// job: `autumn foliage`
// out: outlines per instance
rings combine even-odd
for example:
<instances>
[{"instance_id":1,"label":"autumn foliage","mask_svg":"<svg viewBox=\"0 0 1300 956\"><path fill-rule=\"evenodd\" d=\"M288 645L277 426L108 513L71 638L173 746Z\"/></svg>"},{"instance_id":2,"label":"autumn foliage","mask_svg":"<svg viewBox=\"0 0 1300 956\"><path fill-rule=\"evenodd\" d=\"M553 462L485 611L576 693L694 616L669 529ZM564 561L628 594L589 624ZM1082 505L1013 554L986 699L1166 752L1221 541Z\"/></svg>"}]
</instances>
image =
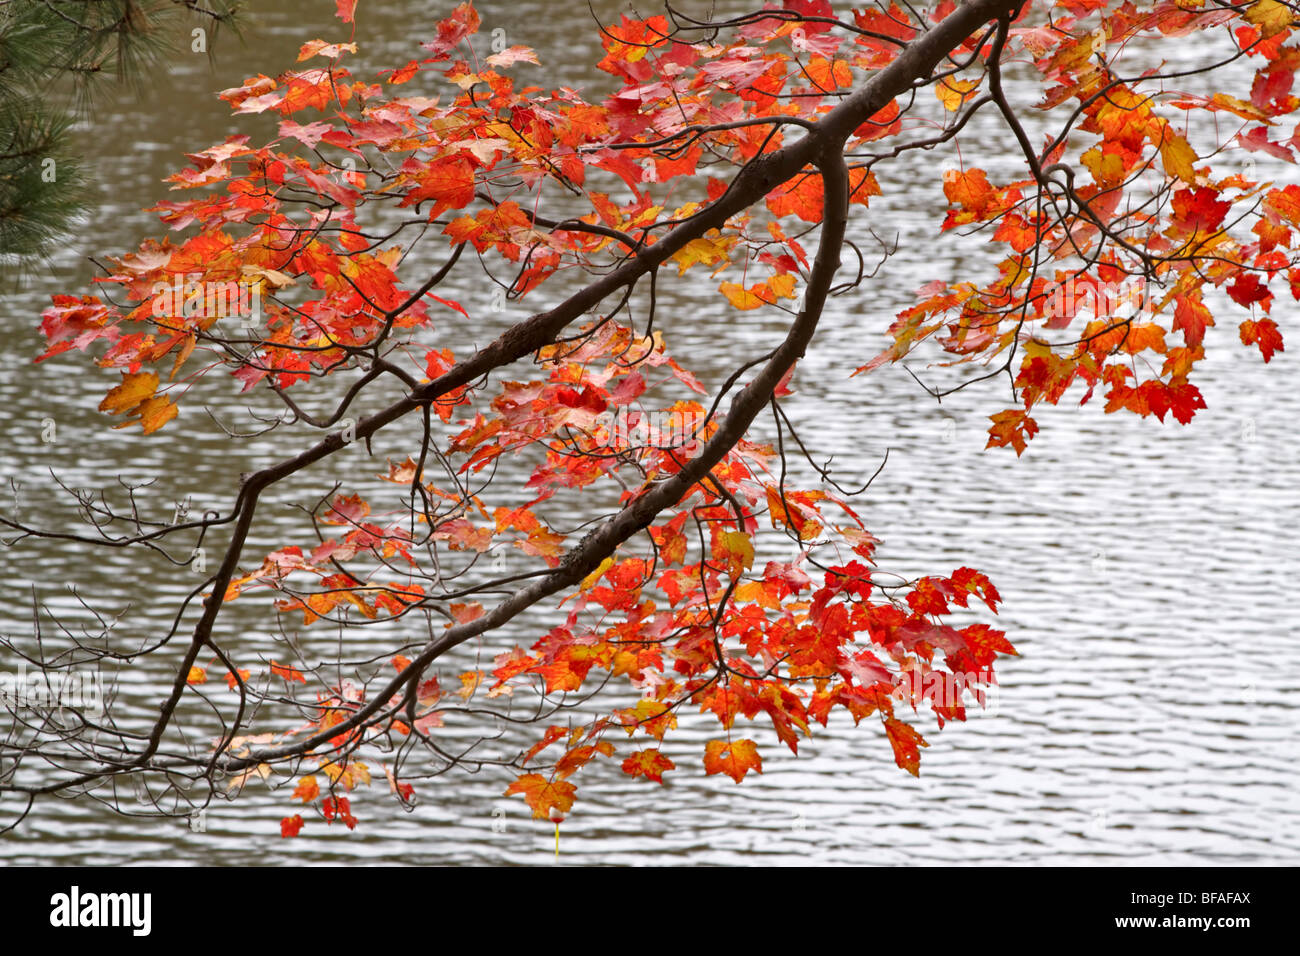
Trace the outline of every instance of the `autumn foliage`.
<instances>
[{"instance_id":1,"label":"autumn foliage","mask_svg":"<svg viewBox=\"0 0 1300 956\"><path fill-rule=\"evenodd\" d=\"M182 427L195 380L224 374L238 391L269 390L322 440L252 476L231 506L236 538L210 582L164 723L183 694L204 694L219 705L293 693L312 715L286 739L232 725L218 742L216 768L236 781L295 766L293 800L328 824L356 825L348 795L380 764L397 800L414 800L412 752L440 761L439 732L450 717L530 694L568 710L510 763L510 784L538 817L563 818L579 799L582 768L594 761L651 783L692 771L664 749L687 713L717 721L701 767L739 782L772 760L748 727L766 727L792 752L837 710L877 725L899 768L916 775L927 740L915 724L922 704L943 724L965 719L1012 645L992 623L1001 598L986 575L965 566L907 581L876 565L877 540L839 486L790 487L784 461L797 445L781 409L826 298L871 283L845 246L844 231L935 149L959 158L933 185L940 212L933 227L998 249L996 275L937 277L889 324L878 354L863 354L858 378L922 351L1011 384L1012 406L991 414L988 444L1024 452L1038 430L1034 406L1101 399L1107 409L1187 424L1206 403L1194 382L1224 292L1241 340L1267 362L1284 347L1274 303L1300 295L1295 251L1300 189L1259 180L1242 156L1295 161L1293 7L1270 0L1232 6L1200 0L940 3L929 8L791 0L705 27L667 13L605 25L600 69L609 95L539 88L516 77L537 55L520 45L494 49L472 5L457 6L397 68L363 79L345 68L355 42L306 42L297 68L222 91L235 114L278 114L279 138L260 146L243 134L193 154L156 210L173 234L114 260L105 295L58 296L41 321L49 356L77 348L116 374L99 409L147 432ZM752 309L790 316L787 345L738 367L725 402L671 354L672 321L655 324L653 286L703 275L741 322ZM410 634L368 682L340 683L323 661L235 660L222 649L221 606L268 597L294 629L407 620ZM418 423L408 458L376 464L373 490L344 489L314 512L316 535L255 556L242 549L260 491L401 419ZM440 332L479 322L484 307L434 290L453 269L481 261L502 294L534 314L473 354L451 350ZM443 687L428 667L460 644L487 635L546 598L564 619ZM201 291L160 316L156 296L178 283L255 285L262 320L249 328L195 306ZM952 149L975 116L999 122L1019 173L993 175L982 156ZM566 533L548 517L550 504L580 493L611 504L598 524ZM354 396L381 377L403 387L403 399L339 432ZM443 582L443 572L511 552L504 589ZM1240 60L1249 67L1248 88L1198 94L1191 78ZM1011 67L1038 83L1037 102L1011 103L1001 73ZM313 417L299 392L339 381L334 410ZM1031 143L1018 114L1036 108L1060 132ZM956 700L924 695L932 674L962 675ZM759 412L772 414L782 445L745 437ZM404 260L417 241L446 264L422 274ZM505 487L497 468L531 455L523 486ZM1186 52L1211 38L1222 56L1190 69ZM304 826L297 812L281 823L285 837ZM365 12L340 1L344 23ZM612 426L632 422L634 442Z\"/></svg>"}]
</instances>

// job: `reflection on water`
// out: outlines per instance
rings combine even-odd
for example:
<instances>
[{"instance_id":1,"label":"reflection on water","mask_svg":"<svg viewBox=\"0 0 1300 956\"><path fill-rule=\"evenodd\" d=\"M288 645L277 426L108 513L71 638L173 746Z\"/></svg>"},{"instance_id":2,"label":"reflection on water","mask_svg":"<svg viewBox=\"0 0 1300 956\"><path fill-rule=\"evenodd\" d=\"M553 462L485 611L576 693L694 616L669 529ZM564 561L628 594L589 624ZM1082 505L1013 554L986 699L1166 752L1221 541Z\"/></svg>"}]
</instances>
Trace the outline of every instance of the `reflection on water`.
<instances>
[{"instance_id":1,"label":"reflection on water","mask_svg":"<svg viewBox=\"0 0 1300 956\"><path fill-rule=\"evenodd\" d=\"M948 571L965 563L990 573L1005 598L1004 625L1023 656L1005 663L996 713L931 734L919 781L897 770L878 731L840 718L792 756L763 735L765 772L742 785L704 775L698 761L710 724L687 718L667 752L682 767L660 788L593 764L561 837L561 862L692 862L1209 864L1300 860L1296 769L1300 649L1290 625L1290 590L1300 572L1297 437L1296 351L1279 354L1268 369L1234 343L1230 322L1210 331L1202 390L1209 406L1188 428L1102 414L1097 406L1036 412L1043 430L1023 459L982 449L987 415L1006 406L1006 393L987 383L933 404L900 368L849 381L914 287L930 279L984 268L983 245L935 239L936 183L906 170L881 180L887 194L856 225L859 244L873 248L867 225L899 236L900 249L876 281L832 304L787 410L820 460L833 454L837 473L861 480L889 452L889 465L864 498L861 513L884 544L881 564L908 574ZM74 488L156 478L142 499L162 512L189 495L195 508L225 507L242 471L280 457L288 439L252 441L233 454L192 398L182 421L151 439L116 431L94 411L109 378L72 354L34 367L36 317L50 293L86 289L91 273L83 256L122 252L159 231L145 212L184 153L222 140L234 130L226 107L207 92L288 67L304 39L340 36L330 3L258 11L245 45L223 44L215 76L201 57L183 61L151 103L105 102L84 134L102 194L81 241L27 292L6 297L2 311L0 479L21 478L26 514L45 524L73 520L56 506L50 467ZM354 834L310 825L296 841L278 838L288 795L250 788L236 804L215 804L196 833L181 821L118 817L90 800L50 801L0 845L0 858L18 862L149 863L410 862L544 862L553 855L553 829L501 795L508 778L487 770L425 783L418 808L406 813L375 791L354 801L363 823ZM177 599L196 584L131 556L30 541L20 550L0 549L0 624L7 633L28 633L32 590L51 609L76 615L77 595L115 611L132 605L121 626L141 640L164 629ZM730 313L698 288L660 285L661 322L675 351L712 382L739 348L759 354L783 329L775 319ZM482 3L484 26L538 50L543 67L524 67L549 85L590 83L594 29L585 6ZM361 5L361 67L376 69L404 63L438 11L417 2ZM237 603L227 622L247 648L268 647L264 615ZM215 378L200 393L224 422L251 423L243 402ZM288 508L267 507L277 523L249 544L249 555L280 544L300 527ZM307 490L282 504L327 490L338 473L311 473ZM408 453L399 436L386 436L375 460ZM451 346L487 341L494 331L480 323ZM254 117L237 130L270 137L270 120ZM143 686L160 672L122 674L124 685ZM40 440L46 418L59 424L56 444ZM472 302L482 291L466 279L455 295ZM594 10L608 21L621 5L603 1ZM359 448L350 470L374 473ZM536 622L505 637L530 641Z\"/></svg>"}]
</instances>

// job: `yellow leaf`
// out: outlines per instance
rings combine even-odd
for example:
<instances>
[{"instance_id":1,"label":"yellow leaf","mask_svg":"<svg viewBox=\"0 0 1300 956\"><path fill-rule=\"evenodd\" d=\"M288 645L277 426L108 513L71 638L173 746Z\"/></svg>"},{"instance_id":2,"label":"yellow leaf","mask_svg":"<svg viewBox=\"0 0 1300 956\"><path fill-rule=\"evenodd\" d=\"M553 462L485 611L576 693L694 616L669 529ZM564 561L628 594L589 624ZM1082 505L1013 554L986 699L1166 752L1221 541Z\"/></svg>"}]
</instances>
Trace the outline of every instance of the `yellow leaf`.
<instances>
[{"instance_id":1,"label":"yellow leaf","mask_svg":"<svg viewBox=\"0 0 1300 956\"><path fill-rule=\"evenodd\" d=\"M1035 337L1030 337L1023 344L1023 350L1028 357L1032 358L1043 357L1049 357L1052 353L1052 346L1048 343Z\"/></svg>"},{"instance_id":2,"label":"yellow leaf","mask_svg":"<svg viewBox=\"0 0 1300 956\"><path fill-rule=\"evenodd\" d=\"M478 686L482 683L484 674L480 671L475 671L471 672L464 672L459 676L463 686L455 693L465 700L469 700L473 695Z\"/></svg>"},{"instance_id":3,"label":"yellow leaf","mask_svg":"<svg viewBox=\"0 0 1300 956\"><path fill-rule=\"evenodd\" d=\"M583 579L580 585L580 590L586 591L593 587L596 583L614 563L612 557L607 557L593 572Z\"/></svg>"},{"instance_id":4,"label":"yellow leaf","mask_svg":"<svg viewBox=\"0 0 1300 956\"><path fill-rule=\"evenodd\" d=\"M1263 37L1268 38L1273 36L1290 26L1292 22L1292 14L1286 5L1275 0L1259 0L1244 13L1244 20L1260 27Z\"/></svg>"},{"instance_id":5,"label":"yellow leaf","mask_svg":"<svg viewBox=\"0 0 1300 956\"><path fill-rule=\"evenodd\" d=\"M948 111L953 112L958 111L969 94L979 86L979 80L960 80L950 77L940 81L934 88L936 96Z\"/></svg>"},{"instance_id":6,"label":"yellow leaf","mask_svg":"<svg viewBox=\"0 0 1300 956\"><path fill-rule=\"evenodd\" d=\"M786 273L773 276L769 280L755 284L747 290L737 283L723 282L719 288L736 309L744 311L751 310L765 304L772 304L779 298L793 299L796 280L793 274Z\"/></svg>"},{"instance_id":7,"label":"yellow leaf","mask_svg":"<svg viewBox=\"0 0 1300 956\"><path fill-rule=\"evenodd\" d=\"M719 289L735 308L742 311L746 311L758 308L765 302L751 291L746 290L740 284L729 282L722 282Z\"/></svg>"},{"instance_id":8,"label":"yellow leaf","mask_svg":"<svg viewBox=\"0 0 1300 956\"><path fill-rule=\"evenodd\" d=\"M100 411L118 414L129 412L155 392L159 382L158 376L152 372L124 373L122 383L110 390L99 406Z\"/></svg>"},{"instance_id":9,"label":"yellow leaf","mask_svg":"<svg viewBox=\"0 0 1300 956\"><path fill-rule=\"evenodd\" d=\"M153 396L141 403L137 410L144 434L152 433L177 416L179 408L166 396Z\"/></svg>"},{"instance_id":10,"label":"yellow leaf","mask_svg":"<svg viewBox=\"0 0 1300 956\"><path fill-rule=\"evenodd\" d=\"M1094 146L1083 153L1081 158L1084 165L1091 173L1096 184L1105 189L1111 188L1118 185L1123 180L1125 172L1123 160L1118 153L1104 152L1098 147Z\"/></svg>"},{"instance_id":11,"label":"yellow leaf","mask_svg":"<svg viewBox=\"0 0 1300 956\"><path fill-rule=\"evenodd\" d=\"M794 292L796 280L794 274L787 273L774 276L765 283L775 297L791 299L795 298Z\"/></svg>"},{"instance_id":12,"label":"yellow leaf","mask_svg":"<svg viewBox=\"0 0 1300 956\"><path fill-rule=\"evenodd\" d=\"M1269 122L1268 113L1250 103L1223 93L1215 93L1211 98L1211 104L1220 108L1231 112L1245 119L1257 120L1263 122Z\"/></svg>"},{"instance_id":13,"label":"yellow leaf","mask_svg":"<svg viewBox=\"0 0 1300 956\"><path fill-rule=\"evenodd\" d=\"M1194 173L1193 164L1198 157L1185 138L1166 126L1165 134L1160 150L1162 161L1166 171L1169 175L1188 183L1194 183Z\"/></svg>"},{"instance_id":14,"label":"yellow leaf","mask_svg":"<svg viewBox=\"0 0 1300 956\"><path fill-rule=\"evenodd\" d=\"M734 576L752 567L754 559L754 549L749 536L743 532L735 531L727 531L720 535L721 545L728 558L729 570Z\"/></svg>"},{"instance_id":15,"label":"yellow leaf","mask_svg":"<svg viewBox=\"0 0 1300 956\"><path fill-rule=\"evenodd\" d=\"M727 246L715 239L707 236L694 239L673 255L673 260L679 264L679 276L696 263L708 266L724 265L729 262ZM735 244L733 238L730 244Z\"/></svg>"}]
</instances>

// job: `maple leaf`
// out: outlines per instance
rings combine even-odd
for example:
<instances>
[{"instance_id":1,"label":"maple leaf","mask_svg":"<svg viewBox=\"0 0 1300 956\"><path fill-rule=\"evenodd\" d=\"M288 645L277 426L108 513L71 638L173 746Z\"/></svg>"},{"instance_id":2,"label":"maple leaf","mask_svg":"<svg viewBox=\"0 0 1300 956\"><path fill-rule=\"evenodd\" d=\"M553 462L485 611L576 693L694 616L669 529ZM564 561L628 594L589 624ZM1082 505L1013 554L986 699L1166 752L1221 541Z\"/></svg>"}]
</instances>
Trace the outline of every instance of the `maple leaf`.
<instances>
[{"instance_id":1,"label":"maple leaf","mask_svg":"<svg viewBox=\"0 0 1300 956\"><path fill-rule=\"evenodd\" d=\"M270 668L273 675L280 677L288 683L297 682L305 683L305 678L301 671L287 665L281 665L271 660Z\"/></svg>"},{"instance_id":2,"label":"maple leaf","mask_svg":"<svg viewBox=\"0 0 1300 956\"><path fill-rule=\"evenodd\" d=\"M1187 344L1194 347L1199 346L1204 338L1205 327L1214 325L1213 318L1199 296L1176 295L1173 329L1182 331Z\"/></svg>"},{"instance_id":3,"label":"maple leaf","mask_svg":"<svg viewBox=\"0 0 1300 956\"><path fill-rule=\"evenodd\" d=\"M145 435L154 432L177 416L178 409L166 395L155 395L160 378L152 372L123 372L121 385L114 386L100 403L99 410L116 415L129 415L141 424ZM128 419L115 428L125 428L134 422Z\"/></svg>"},{"instance_id":4,"label":"maple leaf","mask_svg":"<svg viewBox=\"0 0 1300 956\"><path fill-rule=\"evenodd\" d=\"M689 542L682 531L687 515L682 513L662 527L653 527L648 529L656 546L659 550L659 557L665 565L684 564Z\"/></svg>"},{"instance_id":5,"label":"maple leaf","mask_svg":"<svg viewBox=\"0 0 1300 956\"><path fill-rule=\"evenodd\" d=\"M750 770L762 773L762 762L754 741L746 739L735 741L711 740L706 745L704 764L707 775L722 773L731 776L736 783L740 783Z\"/></svg>"},{"instance_id":6,"label":"maple leaf","mask_svg":"<svg viewBox=\"0 0 1300 956\"><path fill-rule=\"evenodd\" d=\"M885 717L884 724L888 739L894 752L896 764L914 776L919 776L920 747L929 747L927 743L918 731L910 725L893 717Z\"/></svg>"},{"instance_id":7,"label":"maple leaf","mask_svg":"<svg viewBox=\"0 0 1300 956\"><path fill-rule=\"evenodd\" d=\"M621 767L624 773L634 777L643 776L652 781L662 783L662 773L676 768L672 760L665 756L658 750L652 748L635 752L623 761Z\"/></svg>"},{"instance_id":8,"label":"maple leaf","mask_svg":"<svg viewBox=\"0 0 1300 956\"><path fill-rule=\"evenodd\" d=\"M999 653L1014 655L1018 654L1005 636L1004 632L994 629L983 623L978 623L965 627L960 633L976 663L983 668L992 664Z\"/></svg>"},{"instance_id":9,"label":"maple leaf","mask_svg":"<svg viewBox=\"0 0 1300 956\"><path fill-rule=\"evenodd\" d=\"M849 176L849 187L850 203L863 206L869 206L869 200L871 196L881 195L882 191L878 181L873 172L860 168L851 168Z\"/></svg>"},{"instance_id":10,"label":"maple leaf","mask_svg":"<svg viewBox=\"0 0 1300 956\"><path fill-rule=\"evenodd\" d=\"M390 71L380 71L379 75L383 76L387 75L387 83L394 85L399 85L408 82L421 68L420 62L416 60L409 60L404 66Z\"/></svg>"},{"instance_id":11,"label":"maple leaf","mask_svg":"<svg viewBox=\"0 0 1300 956\"><path fill-rule=\"evenodd\" d=\"M1253 320L1246 320L1240 324L1239 333L1242 343L1248 345L1257 344L1265 363L1269 362L1275 352L1284 351L1283 339L1274 320L1265 318L1257 321Z\"/></svg>"},{"instance_id":12,"label":"maple leaf","mask_svg":"<svg viewBox=\"0 0 1300 956\"><path fill-rule=\"evenodd\" d=\"M1300 186L1294 185L1289 185L1284 188L1271 190L1264 196L1264 207L1276 217L1295 224L1300 224Z\"/></svg>"},{"instance_id":13,"label":"maple leaf","mask_svg":"<svg viewBox=\"0 0 1300 956\"><path fill-rule=\"evenodd\" d=\"M519 62L527 62L535 64L539 63L536 53L528 47L516 45L491 55L487 59L487 63L494 68L500 68L509 66Z\"/></svg>"},{"instance_id":14,"label":"maple leaf","mask_svg":"<svg viewBox=\"0 0 1300 956\"><path fill-rule=\"evenodd\" d=\"M409 804L414 800L415 794L413 786L409 784L399 782L394 773L386 764L384 770L390 788L390 792L395 793L404 804Z\"/></svg>"},{"instance_id":15,"label":"maple leaf","mask_svg":"<svg viewBox=\"0 0 1300 956\"><path fill-rule=\"evenodd\" d=\"M306 42L300 49L297 61L301 62L314 56L321 56L331 59L338 59L344 52L357 53L357 47L355 43L337 44L331 44L319 39Z\"/></svg>"},{"instance_id":16,"label":"maple leaf","mask_svg":"<svg viewBox=\"0 0 1300 956\"><path fill-rule=\"evenodd\" d=\"M456 623L461 624L467 623L481 617L484 612L482 605L477 602L473 602L466 604L453 603L448 606L448 610Z\"/></svg>"},{"instance_id":17,"label":"maple leaf","mask_svg":"<svg viewBox=\"0 0 1300 956\"><path fill-rule=\"evenodd\" d=\"M358 821L351 812L349 799L345 797L327 797L322 801L321 809L327 823L331 824L337 819L345 824L349 830L354 829Z\"/></svg>"},{"instance_id":18,"label":"maple leaf","mask_svg":"<svg viewBox=\"0 0 1300 956\"><path fill-rule=\"evenodd\" d=\"M1139 323L1130 325L1123 346L1124 351L1128 354L1133 355L1148 349L1159 353L1165 352L1164 329L1153 323Z\"/></svg>"},{"instance_id":19,"label":"maple leaf","mask_svg":"<svg viewBox=\"0 0 1300 956\"><path fill-rule=\"evenodd\" d=\"M719 287L733 307L742 311L755 309L765 304L772 304L779 298L794 298L795 279L791 275L777 275L766 281L758 283L747 289L737 283L723 282Z\"/></svg>"},{"instance_id":20,"label":"maple leaf","mask_svg":"<svg viewBox=\"0 0 1300 956\"><path fill-rule=\"evenodd\" d=\"M1201 187L1193 189L1174 192L1172 204L1175 214L1172 227L1180 236L1193 234L1204 236L1212 233L1219 229L1231 207L1231 203L1219 199L1220 194L1218 190L1208 187Z\"/></svg>"},{"instance_id":21,"label":"maple leaf","mask_svg":"<svg viewBox=\"0 0 1300 956\"><path fill-rule=\"evenodd\" d=\"M950 613L945 596L932 578L919 578L914 588L906 597L907 602L915 614L926 614L941 615Z\"/></svg>"},{"instance_id":22,"label":"maple leaf","mask_svg":"<svg viewBox=\"0 0 1300 956\"><path fill-rule=\"evenodd\" d=\"M615 710L613 716L622 723L629 736L634 735L639 730L656 739L662 741L667 731L677 728L677 718L672 708L657 700L642 698L634 708Z\"/></svg>"},{"instance_id":23,"label":"maple leaf","mask_svg":"<svg viewBox=\"0 0 1300 956\"><path fill-rule=\"evenodd\" d=\"M809 76L819 90L830 91L851 86L853 81L852 71L848 63L841 59L829 59L824 56L819 55L811 58L806 68Z\"/></svg>"},{"instance_id":24,"label":"maple leaf","mask_svg":"<svg viewBox=\"0 0 1300 956\"><path fill-rule=\"evenodd\" d=\"M151 396L139 404L134 410L134 414L138 416L144 434L149 434L156 431L169 421L177 417L180 409L166 396ZM126 422L115 427L121 428L132 423Z\"/></svg>"},{"instance_id":25,"label":"maple leaf","mask_svg":"<svg viewBox=\"0 0 1300 956\"><path fill-rule=\"evenodd\" d=\"M974 594L982 599L992 612L997 612L997 604L1002 600L1000 594L986 575L968 567L962 567L955 570L948 582L953 589L952 597L961 606L966 606L966 594Z\"/></svg>"},{"instance_id":26,"label":"maple leaf","mask_svg":"<svg viewBox=\"0 0 1300 956\"><path fill-rule=\"evenodd\" d=\"M989 430L990 438L985 448L1011 445L1019 458L1027 446L1027 442L1038 430L1037 423L1022 410L1014 409L996 413L990 417L994 424Z\"/></svg>"},{"instance_id":27,"label":"maple leaf","mask_svg":"<svg viewBox=\"0 0 1300 956\"><path fill-rule=\"evenodd\" d=\"M407 191L401 201L400 206L416 205L431 199L435 202L428 214L429 220L436 220L447 210L464 208L474 200L476 183L473 169L468 160L461 156L451 156L436 160L422 167L414 177L415 182Z\"/></svg>"},{"instance_id":28,"label":"maple leaf","mask_svg":"<svg viewBox=\"0 0 1300 956\"><path fill-rule=\"evenodd\" d=\"M533 757L568 733L567 728L560 726L550 726L542 739L531 748L521 759L522 764L528 763Z\"/></svg>"},{"instance_id":29,"label":"maple leaf","mask_svg":"<svg viewBox=\"0 0 1300 956\"><path fill-rule=\"evenodd\" d=\"M305 803L309 803L315 800L319 795L320 791L316 778L310 775L302 778L293 792L292 796L301 800Z\"/></svg>"},{"instance_id":30,"label":"maple leaf","mask_svg":"<svg viewBox=\"0 0 1300 956\"><path fill-rule=\"evenodd\" d=\"M113 414L125 414L129 413L154 394L159 383L159 377L153 372L140 372L138 373L123 373L122 383L110 390L99 406L99 410Z\"/></svg>"},{"instance_id":31,"label":"maple leaf","mask_svg":"<svg viewBox=\"0 0 1300 956\"><path fill-rule=\"evenodd\" d=\"M370 512L370 506L357 495L345 496L340 495L335 497L329 509L320 519L323 523L346 526L357 526Z\"/></svg>"},{"instance_id":32,"label":"maple leaf","mask_svg":"<svg viewBox=\"0 0 1300 956\"><path fill-rule=\"evenodd\" d=\"M1037 244L1040 238L1037 227L1028 220L1017 214L1009 214L1003 218L994 234L996 240L1006 242L1017 252L1026 252Z\"/></svg>"},{"instance_id":33,"label":"maple leaf","mask_svg":"<svg viewBox=\"0 0 1300 956\"><path fill-rule=\"evenodd\" d=\"M994 200L995 193L983 170L978 168L965 171L947 170L944 175L944 194L951 202L962 207L969 215L971 221L981 218Z\"/></svg>"},{"instance_id":34,"label":"maple leaf","mask_svg":"<svg viewBox=\"0 0 1300 956\"><path fill-rule=\"evenodd\" d=\"M1227 289L1229 296L1240 305L1248 307L1256 303L1260 304L1267 312L1272 298L1272 294L1265 285L1261 283L1256 275L1252 273L1243 273L1237 277Z\"/></svg>"},{"instance_id":35,"label":"maple leaf","mask_svg":"<svg viewBox=\"0 0 1300 956\"><path fill-rule=\"evenodd\" d=\"M872 652L865 650L854 656L846 659L840 671L846 678L850 678L861 687L869 687L874 684L883 682L887 684L892 682L892 675Z\"/></svg>"},{"instance_id":36,"label":"maple leaf","mask_svg":"<svg viewBox=\"0 0 1300 956\"><path fill-rule=\"evenodd\" d=\"M896 99L874 114L863 124L854 131L854 135L864 141L868 142L889 137L901 130L901 112Z\"/></svg>"},{"instance_id":37,"label":"maple leaf","mask_svg":"<svg viewBox=\"0 0 1300 956\"><path fill-rule=\"evenodd\" d=\"M819 173L805 173L769 193L766 199L767 206L775 216L794 215L805 221L813 223L821 222L823 217L823 207L824 185Z\"/></svg>"},{"instance_id":38,"label":"maple leaf","mask_svg":"<svg viewBox=\"0 0 1300 956\"><path fill-rule=\"evenodd\" d=\"M1203 409L1207 407L1199 390L1196 386L1186 382L1174 380L1166 388L1170 410L1181 424L1188 424L1197 409Z\"/></svg>"},{"instance_id":39,"label":"maple leaf","mask_svg":"<svg viewBox=\"0 0 1300 956\"><path fill-rule=\"evenodd\" d=\"M734 245L734 240L726 240L711 235L694 239L673 255L673 259L678 263L680 276L695 264L714 265L726 265L729 261L729 247Z\"/></svg>"},{"instance_id":40,"label":"maple leaf","mask_svg":"<svg viewBox=\"0 0 1300 956\"><path fill-rule=\"evenodd\" d=\"M53 305L42 312L41 332L46 338L47 350L36 359L37 363L73 347L83 351L91 344L101 338L113 341L121 336L115 324L115 313L95 296L81 296L55 295L52 299Z\"/></svg>"},{"instance_id":41,"label":"maple leaf","mask_svg":"<svg viewBox=\"0 0 1300 956\"><path fill-rule=\"evenodd\" d=\"M733 577L737 577L752 566L755 554L753 545L749 535L742 532L729 531L722 533L719 537L719 556L725 558L728 571Z\"/></svg>"},{"instance_id":42,"label":"maple leaf","mask_svg":"<svg viewBox=\"0 0 1300 956\"><path fill-rule=\"evenodd\" d=\"M541 819L548 818L558 823L571 808L575 799L576 787L572 783L562 780L551 781L538 773L522 774L506 788L504 795L523 794L527 803L532 810L534 818Z\"/></svg>"},{"instance_id":43,"label":"maple leaf","mask_svg":"<svg viewBox=\"0 0 1300 956\"><path fill-rule=\"evenodd\" d=\"M302 828L304 822L301 814L296 814L291 817L285 817L281 820L280 829L282 838L296 837Z\"/></svg>"},{"instance_id":44,"label":"maple leaf","mask_svg":"<svg viewBox=\"0 0 1300 956\"><path fill-rule=\"evenodd\" d=\"M1171 176L1188 183L1195 182L1194 164L1198 157L1184 136L1169 131L1160 146L1161 158L1167 173Z\"/></svg>"},{"instance_id":45,"label":"maple leaf","mask_svg":"<svg viewBox=\"0 0 1300 956\"><path fill-rule=\"evenodd\" d=\"M969 96L979 85L979 80L959 80L952 77L946 77L934 86L936 96L948 111L953 112L958 111Z\"/></svg>"},{"instance_id":46,"label":"maple leaf","mask_svg":"<svg viewBox=\"0 0 1300 956\"><path fill-rule=\"evenodd\" d=\"M1243 18L1248 22L1260 27L1262 34L1265 38L1271 37L1288 28L1293 21L1293 12L1287 5L1276 0L1259 0L1247 9Z\"/></svg>"},{"instance_id":47,"label":"maple leaf","mask_svg":"<svg viewBox=\"0 0 1300 956\"><path fill-rule=\"evenodd\" d=\"M480 671L470 671L461 673L459 678L462 684L461 688L454 692L464 700L469 700L484 680L484 674Z\"/></svg>"}]
</instances>

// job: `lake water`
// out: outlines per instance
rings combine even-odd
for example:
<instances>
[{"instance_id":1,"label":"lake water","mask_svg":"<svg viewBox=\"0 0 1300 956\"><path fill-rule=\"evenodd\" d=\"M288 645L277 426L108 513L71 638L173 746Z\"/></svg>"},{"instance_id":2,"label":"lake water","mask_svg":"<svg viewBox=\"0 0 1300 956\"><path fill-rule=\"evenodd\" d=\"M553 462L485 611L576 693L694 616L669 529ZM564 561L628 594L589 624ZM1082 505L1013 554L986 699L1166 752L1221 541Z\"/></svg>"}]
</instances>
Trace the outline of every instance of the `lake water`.
<instances>
[{"instance_id":1,"label":"lake water","mask_svg":"<svg viewBox=\"0 0 1300 956\"><path fill-rule=\"evenodd\" d=\"M936 233L941 191L929 157L880 177L886 195L855 219L851 235L870 249L869 225L900 244L878 279L831 303L786 408L819 459L834 455L838 474L860 481L891 456L858 510L881 540L880 565L906 574L945 573L964 563L989 573L1005 599L1001 624L1022 655L1004 662L995 711L935 733L932 717L919 722L930 741L918 780L897 769L878 729L838 718L792 755L761 729L765 773L742 784L704 775L699 756L717 724L688 718L666 751L680 766L660 788L593 764L580 780L580 799L561 831L559 863L1030 863L1195 865L1300 862L1299 648L1291 603L1300 568L1300 449L1294 302L1279 301L1278 320L1291 348L1267 366L1236 343L1234 312L1223 309L1198 383L1209 406L1188 426L1102 414L1100 404L1035 412L1042 430L1020 461L1007 450L982 451L988 415L1011 404L1004 382L979 384L935 404L900 367L849 380L849 373L883 346L885 329L916 287L936 277L988 274L988 245ZM190 495L196 509L228 504L240 472L281 458L293 441L279 436L230 448L197 399L224 421L248 428L252 418L222 375L202 385L178 420L150 439L112 428L94 408L116 378L74 353L35 367L38 315L52 293L88 290L92 256L124 253L162 230L142 208L167 195L161 179L184 163L180 156L239 132L271 136L268 118L235 120L210 92L292 67L298 46L309 38L347 39L329 3L292 3L254 12L244 43L221 36L214 70L201 55L176 54L173 73L145 101L106 92L81 140L100 194L78 240L22 293L6 295L0 313L0 480L20 479L27 518L72 529L48 469L74 487L113 486L116 477L157 480L140 496L155 517ZM311 821L296 841L278 837L290 797L252 784L236 803L215 802L198 833L181 820L150 818L126 793L123 817L93 799L44 800L18 831L0 837L0 860L25 863L542 863L554 860L554 829L502 794L510 774L489 768L421 783L417 809L403 812L378 786L354 794L355 833ZM31 597L76 618L78 598L123 614L118 638L156 637L196 578L122 553L92 553L54 540L0 549L0 629L13 636L31 634ZM674 352L715 386L738 354L758 355L784 331L777 318L731 312L705 285L660 284L660 323ZM589 85L598 45L586 5L480 3L485 29L536 49L543 65L521 71L544 85ZM359 72L405 64L447 4L361 2ZM248 564L301 528L289 505L411 450L400 435L385 436L369 462L363 453L262 505L272 522L247 548ZM238 601L223 619L243 653L275 656L266 608ZM996 170L1012 162L992 126L964 143L967 161ZM119 673L125 697L147 700L167 660ZM452 347L483 343L521 312L472 325ZM467 647L443 670L455 673L499 645ZM504 637L528 644L540 631L536 616ZM469 278L445 293L472 303L483 291ZM606 23L624 8L606 0L592 6ZM58 423L58 442L41 442L44 420Z\"/></svg>"}]
</instances>

